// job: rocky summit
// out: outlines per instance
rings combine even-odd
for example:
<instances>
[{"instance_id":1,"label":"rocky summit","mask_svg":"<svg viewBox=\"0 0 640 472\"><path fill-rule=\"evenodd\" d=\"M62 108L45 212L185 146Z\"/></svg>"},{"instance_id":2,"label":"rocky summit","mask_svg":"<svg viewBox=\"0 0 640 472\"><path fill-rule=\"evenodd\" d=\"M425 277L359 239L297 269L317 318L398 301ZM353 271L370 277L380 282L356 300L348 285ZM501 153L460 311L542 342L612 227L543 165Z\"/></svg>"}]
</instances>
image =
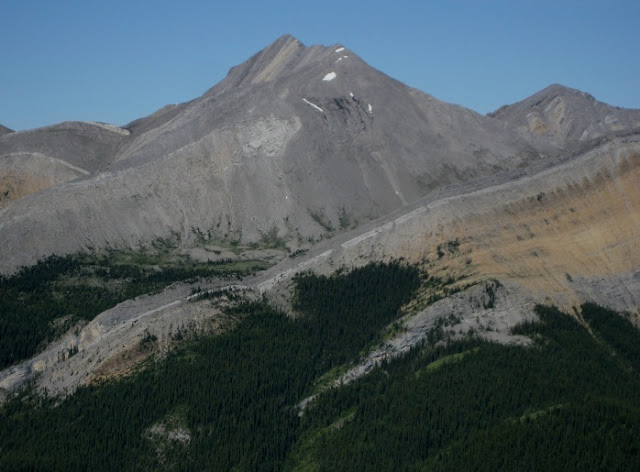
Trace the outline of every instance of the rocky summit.
<instances>
[{"instance_id":1,"label":"rocky summit","mask_svg":"<svg viewBox=\"0 0 640 472\"><path fill-rule=\"evenodd\" d=\"M566 149L594 139L614 135L619 132L640 133L640 110L628 109L614 107L598 101L592 96L584 92L559 85L554 84L522 101L511 105L506 105L488 115L516 126L520 129L545 137L550 141Z\"/></svg>"}]
</instances>

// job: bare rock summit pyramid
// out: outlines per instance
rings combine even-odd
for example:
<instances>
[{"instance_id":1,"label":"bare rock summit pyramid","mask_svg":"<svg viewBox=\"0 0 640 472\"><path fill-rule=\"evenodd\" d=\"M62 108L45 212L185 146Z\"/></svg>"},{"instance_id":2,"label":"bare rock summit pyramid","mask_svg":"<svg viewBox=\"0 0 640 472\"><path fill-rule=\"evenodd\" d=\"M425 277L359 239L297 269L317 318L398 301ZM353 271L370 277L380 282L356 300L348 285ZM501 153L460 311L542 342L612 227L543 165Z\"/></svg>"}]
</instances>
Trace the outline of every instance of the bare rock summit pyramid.
<instances>
[{"instance_id":1,"label":"bare rock summit pyramid","mask_svg":"<svg viewBox=\"0 0 640 472\"><path fill-rule=\"evenodd\" d=\"M0 136L0 181L5 199L0 205L0 272L8 273L48 255L108 248L138 248L160 239L172 238L185 246L199 241L257 243L276 236L292 250L352 228L408 204L447 185L476 181L560 157L567 141L576 134L540 115L555 139L522 124L520 104L497 112L491 118L445 102L403 84L374 69L343 45L307 47L288 34L229 71L228 76L197 99L162 109L122 127L98 123L72 122ZM617 119L626 127L635 119L624 116Z\"/></svg>"}]
</instances>

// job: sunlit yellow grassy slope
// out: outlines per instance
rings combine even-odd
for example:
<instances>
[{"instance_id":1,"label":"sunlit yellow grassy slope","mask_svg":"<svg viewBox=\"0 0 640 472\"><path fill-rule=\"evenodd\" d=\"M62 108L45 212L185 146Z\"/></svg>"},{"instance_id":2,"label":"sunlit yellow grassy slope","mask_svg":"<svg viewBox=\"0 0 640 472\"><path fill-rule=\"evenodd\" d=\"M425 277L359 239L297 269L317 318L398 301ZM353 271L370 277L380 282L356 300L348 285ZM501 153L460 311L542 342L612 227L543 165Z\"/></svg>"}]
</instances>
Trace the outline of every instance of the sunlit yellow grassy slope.
<instances>
[{"instance_id":1,"label":"sunlit yellow grassy slope","mask_svg":"<svg viewBox=\"0 0 640 472\"><path fill-rule=\"evenodd\" d=\"M535 195L528 193L501 203L499 192L494 193L495 202L492 207L462 219L454 218L441 231L441 250L446 256L439 259L437 253L433 255L433 245L428 245L430 259L435 261L434 268L443 272L457 272L467 274L474 278L514 279L537 294L546 296L564 304L575 304L583 301L574 289L572 282L579 277L596 279L611 278L640 269L640 154L627 154L613 166L605 166L589 177L577 169L574 174L569 173L551 190L541 191ZM460 245L457 251L442 250L447 241L458 239ZM613 156L602 156L607 159Z\"/></svg>"}]
</instances>

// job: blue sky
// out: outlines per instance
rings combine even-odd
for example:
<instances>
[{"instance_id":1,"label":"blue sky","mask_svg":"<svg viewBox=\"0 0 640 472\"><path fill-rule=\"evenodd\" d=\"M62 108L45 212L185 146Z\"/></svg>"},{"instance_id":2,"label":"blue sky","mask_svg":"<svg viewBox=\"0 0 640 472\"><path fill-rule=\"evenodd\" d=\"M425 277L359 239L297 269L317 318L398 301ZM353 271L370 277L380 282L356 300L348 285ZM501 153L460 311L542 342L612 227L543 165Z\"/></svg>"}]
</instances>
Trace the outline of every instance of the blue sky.
<instances>
[{"instance_id":1,"label":"blue sky","mask_svg":"<svg viewBox=\"0 0 640 472\"><path fill-rule=\"evenodd\" d=\"M123 125L168 104L194 99L225 76L229 68L243 61L283 34L290 33L307 45L343 43L373 66L395 78L446 101L456 103L483 113L525 98L552 83L559 83L591 93L598 99L617 106L640 108L640 3L636 1L545 0L527 1L402 1L238 1L109 1L5 1L0 13L0 31L2 66L0 74L0 123L18 131L68 120L91 120Z\"/></svg>"}]
</instances>

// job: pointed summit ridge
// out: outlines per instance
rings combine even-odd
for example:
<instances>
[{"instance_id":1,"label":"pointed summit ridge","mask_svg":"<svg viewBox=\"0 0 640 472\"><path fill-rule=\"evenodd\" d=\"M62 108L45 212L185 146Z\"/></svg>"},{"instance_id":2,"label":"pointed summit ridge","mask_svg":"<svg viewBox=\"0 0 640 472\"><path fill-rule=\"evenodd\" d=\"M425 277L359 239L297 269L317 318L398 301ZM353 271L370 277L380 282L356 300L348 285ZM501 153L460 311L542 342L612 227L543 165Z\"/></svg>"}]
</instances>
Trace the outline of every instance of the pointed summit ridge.
<instances>
[{"instance_id":1,"label":"pointed summit ridge","mask_svg":"<svg viewBox=\"0 0 640 472\"><path fill-rule=\"evenodd\" d=\"M272 80L282 71L301 50L305 49L304 45L291 35L284 35L258 54L249 71L249 76L251 71L254 73L250 82L255 83L266 82Z\"/></svg>"},{"instance_id":2,"label":"pointed summit ridge","mask_svg":"<svg viewBox=\"0 0 640 472\"><path fill-rule=\"evenodd\" d=\"M246 86L257 83L267 82L273 80L290 67L306 48L299 40L288 34L282 36L265 48L255 54L242 64L232 67L224 80L208 91L205 95L209 95L213 93L219 93L234 88Z\"/></svg>"},{"instance_id":3,"label":"pointed summit ridge","mask_svg":"<svg viewBox=\"0 0 640 472\"><path fill-rule=\"evenodd\" d=\"M328 47L321 45L315 45L308 47L291 35L287 34L282 36L244 62L231 68L226 78L206 92L204 96L210 96L253 85L277 81L296 73L311 66L322 64L327 65L337 63L351 56L350 62L357 57L351 53L347 54L340 54L347 49L339 44Z\"/></svg>"},{"instance_id":4,"label":"pointed summit ridge","mask_svg":"<svg viewBox=\"0 0 640 472\"><path fill-rule=\"evenodd\" d=\"M0 271L9 272L22 265L30 265L46 254L72 254L89 244L93 247L133 247L170 234L180 234L184 245L193 244L194 228L218 242L237 240L253 244L275 227L279 236L295 245L325 237L329 227L345 230L356 224L344 224L344 212L352 222L371 220L445 185L482 178L501 169L506 171L537 158L539 154L552 155L554 150L532 145L534 140L511 133L500 123L459 107L451 106L409 87L374 69L342 44L306 46L292 36L286 34L230 71L227 77L203 96L183 104L167 107L130 125L127 137L92 125L91 130L104 132L98 144L109 139L113 147L95 146L99 151L111 150L91 167L80 157L70 164L96 173L11 202L0 217ZM49 156L50 132L35 133L47 142L35 150ZM42 240L43 233L59 236ZM321 225L313 215L322 214ZM46 214L37 209L46 204ZM73 235L63 229L73 227Z\"/></svg>"}]
</instances>

